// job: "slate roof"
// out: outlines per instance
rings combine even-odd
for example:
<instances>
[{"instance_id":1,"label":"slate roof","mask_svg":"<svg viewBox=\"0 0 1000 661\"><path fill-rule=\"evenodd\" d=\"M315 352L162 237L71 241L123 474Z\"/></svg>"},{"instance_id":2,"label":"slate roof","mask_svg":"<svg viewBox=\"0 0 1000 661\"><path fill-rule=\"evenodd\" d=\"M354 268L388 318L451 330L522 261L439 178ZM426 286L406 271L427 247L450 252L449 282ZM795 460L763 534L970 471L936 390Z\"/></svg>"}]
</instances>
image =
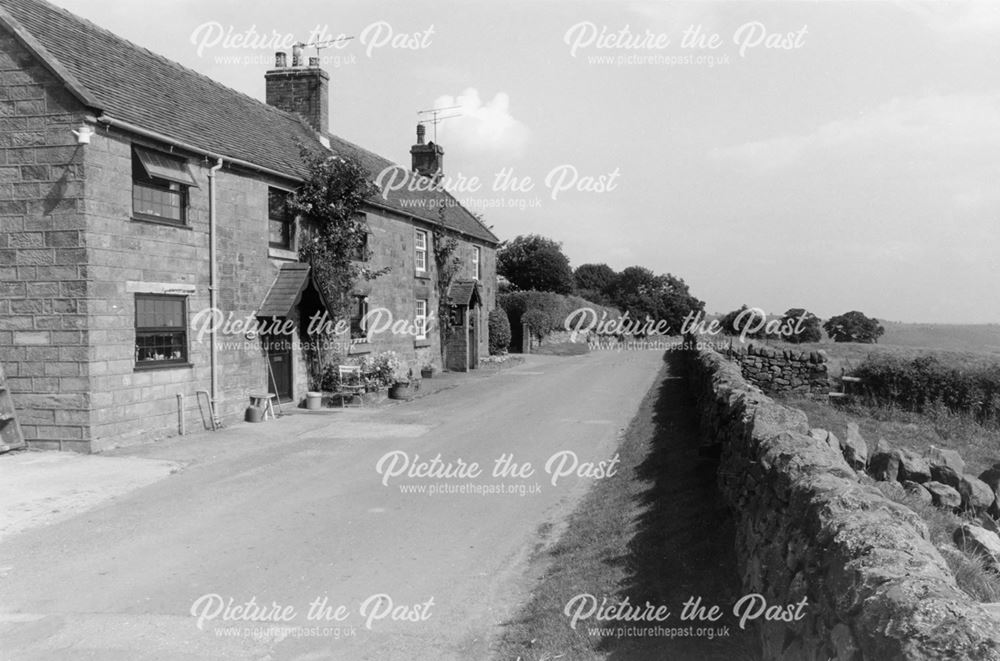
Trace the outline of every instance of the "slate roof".
<instances>
[{"instance_id":1,"label":"slate roof","mask_svg":"<svg viewBox=\"0 0 1000 661\"><path fill-rule=\"evenodd\" d=\"M284 263L281 267L274 282L264 299L256 315L258 317L288 317L300 298L302 293L309 283L309 277L310 269L309 265L300 263Z\"/></svg>"},{"instance_id":2,"label":"slate roof","mask_svg":"<svg viewBox=\"0 0 1000 661\"><path fill-rule=\"evenodd\" d=\"M16 30L19 23L49 68L95 111L211 152L238 159L301 179L306 173L300 157L300 144L322 149L316 133L299 116L279 110L150 51L43 0L0 0L0 20ZM400 213L446 227L489 243L499 243L496 236L446 192L389 191L388 199L379 198L374 201ZM357 159L373 176L394 164L387 159L331 134L330 147L335 153ZM402 206L403 199L423 199L426 206ZM443 219L436 208L444 206Z\"/></svg>"},{"instance_id":3,"label":"slate roof","mask_svg":"<svg viewBox=\"0 0 1000 661\"><path fill-rule=\"evenodd\" d=\"M458 305L471 306L474 300L481 300L477 281L471 280L454 281L449 287L448 294L449 303L453 305Z\"/></svg>"}]
</instances>

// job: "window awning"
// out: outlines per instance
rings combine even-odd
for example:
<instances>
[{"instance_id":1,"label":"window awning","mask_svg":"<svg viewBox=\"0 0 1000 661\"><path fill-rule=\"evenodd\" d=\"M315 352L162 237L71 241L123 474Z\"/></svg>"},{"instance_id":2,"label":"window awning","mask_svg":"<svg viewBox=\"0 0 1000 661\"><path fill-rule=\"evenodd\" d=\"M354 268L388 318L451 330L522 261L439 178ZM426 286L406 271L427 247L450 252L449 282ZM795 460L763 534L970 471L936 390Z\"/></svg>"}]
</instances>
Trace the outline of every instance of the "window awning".
<instances>
[{"instance_id":1,"label":"window awning","mask_svg":"<svg viewBox=\"0 0 1000 661\"><path fill-rule=\"evenodd\" d=\"M473 280L466 281L456 281L451 284L448 291L448 300L451 305L460 305L470 307L474 305L481 304L478 282Z\"/></svg>"},{"instance_id":2,"label":"window awning","mask_svg":"<svg viewBox=\"0 0 1000 661\"><path fill-rule=\"evenodd\" d=\"M284 263L281 267L270 289L256 314L257 317L288 317L301 298L303 292L310 283L310 265L299 263Z\"/></svg>"},{"instance_id":3,"label":"window awning","mask_svg":"<svg viewBox=\"0 0 1000 661\"><path fill-rule=\"evenodd\" d=\"M197 187L196 181L189 168L186 160L134 145L135 152L142 166L149 177L169 181L188 186Z\"/></svg>"}]
</instances>

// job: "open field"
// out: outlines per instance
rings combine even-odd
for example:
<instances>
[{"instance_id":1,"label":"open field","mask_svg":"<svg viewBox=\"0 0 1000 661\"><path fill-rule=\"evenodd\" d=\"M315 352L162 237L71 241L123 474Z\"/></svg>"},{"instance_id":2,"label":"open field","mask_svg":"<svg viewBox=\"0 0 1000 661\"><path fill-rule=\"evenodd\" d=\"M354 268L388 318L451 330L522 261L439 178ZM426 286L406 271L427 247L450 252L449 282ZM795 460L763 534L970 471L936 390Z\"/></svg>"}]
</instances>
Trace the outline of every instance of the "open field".
<instances>
[{"instance_id":1,"label":"open field","mask_svg":"<svg viewBox=\"0 0 1000 661\"><path fill-rule=\"evenodd\" d=\"M987 363L1000 363L1000 325L952 325L906 324L894 323L885 323L886 333L877 344L857 343L838 343L825 339L821 342L798 344L769 340L749 340L752 344L806 351L824 350L829 358L831 376L838 376L858 365L871 353L889 354L909 360L927 354L935 355L945 363L959 367L970 367ZM719 336L719 341L729 341L729 337ZM732 338L735 345L739 343L739 338Z\"/></svg>"},{"instance_id":2,"label":"open field","mask_svg":"<svg viewBox=\"0 0 1000 661\"><path fill-rule=\"evenodd\" d=\"M880 339L880 343L905 347L928 348L950 351L986 353L1000 358L1000 324L957 325L953 324L928 324L893 322L881 322L886 331L884 336Z\"/></svg>"}]
</instances>

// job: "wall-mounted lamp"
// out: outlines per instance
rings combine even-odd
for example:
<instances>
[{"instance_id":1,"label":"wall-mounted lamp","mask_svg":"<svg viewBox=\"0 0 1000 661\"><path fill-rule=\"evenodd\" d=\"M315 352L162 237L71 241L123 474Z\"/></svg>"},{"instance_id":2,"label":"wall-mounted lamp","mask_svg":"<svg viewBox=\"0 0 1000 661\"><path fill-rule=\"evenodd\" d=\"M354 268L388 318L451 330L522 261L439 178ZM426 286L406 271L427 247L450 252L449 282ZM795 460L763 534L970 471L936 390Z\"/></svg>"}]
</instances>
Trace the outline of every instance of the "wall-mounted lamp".
<instances>
[{"instance_id":1,"label":"wall-mounted lamp","mask_svg":"<svg viewBox=\"0 0 1000 661\"><path fill-rule=\"evenodd\" d=\"M76 136L78 144L90 144L91 136L96 132L88 125L84 124L77 130L72 130L72 133Z\"/></svg>"}]
</instances>

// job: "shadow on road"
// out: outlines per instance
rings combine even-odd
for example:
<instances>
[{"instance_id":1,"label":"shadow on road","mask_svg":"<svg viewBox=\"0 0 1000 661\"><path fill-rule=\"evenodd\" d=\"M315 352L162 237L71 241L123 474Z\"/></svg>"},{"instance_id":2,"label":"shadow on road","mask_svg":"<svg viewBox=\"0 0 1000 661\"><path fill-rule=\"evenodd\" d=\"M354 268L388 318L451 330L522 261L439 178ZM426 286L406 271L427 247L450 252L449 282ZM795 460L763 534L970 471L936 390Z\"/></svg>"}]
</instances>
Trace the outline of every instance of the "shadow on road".
<instances>
[{"instance_id":1,"label":"shadow on road","mask_svg":"<svg viewBox=\"0 0 1000 661\"><path fill-rule=\"evenodd\" d=\"M626 578L616 597L637 606L648 602L670 606L671 616L662 627L729 627L728 637L649 637L639 636L605 637L598 647L613 661L710 659L729 660L761 658L755 631L736 628L731 612L733 603L742 595L735 554L733 520L722 501L715 484L716 459L699 455L700 440L694 406L684 379L683 358L676 352L666 352L670 375L659 385L650 432L649 453L636 470L636 476L650 486L635 497L640 513L632 523L635 533L628 546L628 554L607 561L623 568ZM682 622L679 618L682 605L691 597L700 597L704 606L718 605L724 614L717 623ZM641 628L651 627L651 623L635 622Z\"/></svg>"}]
</instances>

